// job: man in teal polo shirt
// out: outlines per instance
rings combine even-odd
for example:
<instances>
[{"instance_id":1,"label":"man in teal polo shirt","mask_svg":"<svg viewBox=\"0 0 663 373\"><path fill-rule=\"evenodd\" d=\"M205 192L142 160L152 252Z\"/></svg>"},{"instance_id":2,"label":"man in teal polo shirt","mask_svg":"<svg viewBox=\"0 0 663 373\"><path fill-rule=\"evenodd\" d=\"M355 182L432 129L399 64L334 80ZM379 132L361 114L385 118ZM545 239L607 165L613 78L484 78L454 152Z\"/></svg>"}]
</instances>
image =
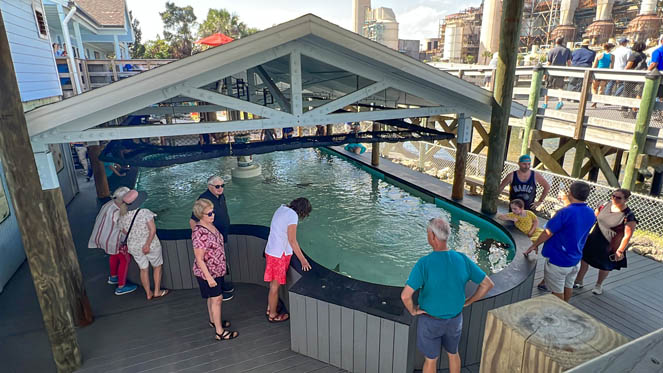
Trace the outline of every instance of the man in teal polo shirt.
<instances>
[{"instance_id":1,"label":"man in teal polo shirt","mask_svg":"<svg viewBox=\"0 0 663 373\"><path fill-rule=\"evenodd\" d=\"M546 285L554 295L568 302L572 295L573 285L579 269L584 246L589 233L596 220L594 212L586 203L590 193L590 187L586 182L577 181L572 183L567 194L570 204L557 212L547 223L544 231L525 253L526 257L532 251L538 251L538 246L545 242L542 253L546 260L544 268L544 280Z\"/></svg>"},{"instance_id":2,"label":"man in teal polo shirt","mask_svg":"<svg viewBox=\"0 0 663 373\"><path fill-rule=\"evenodd\" d=\"M494 285L492 281L474 262L465 255L449 249L447 243L450 232L449 222L442 218L430 219L427 229L428 242L433 249L433 252L419 259L412 270L401 295L405 307L413 316L417 316L417 346L425 357L423 373L431 373L436 371L436 365L443 345L449 357L449 373L460 373L460 357L458 353L458 346L462 330L462 311L464 307L482 298ZM469 299L465 297L465 286L469 280L480 285ZM420 289L416 308L412 298L415 291Z\"/></svg>"}]
</instances>

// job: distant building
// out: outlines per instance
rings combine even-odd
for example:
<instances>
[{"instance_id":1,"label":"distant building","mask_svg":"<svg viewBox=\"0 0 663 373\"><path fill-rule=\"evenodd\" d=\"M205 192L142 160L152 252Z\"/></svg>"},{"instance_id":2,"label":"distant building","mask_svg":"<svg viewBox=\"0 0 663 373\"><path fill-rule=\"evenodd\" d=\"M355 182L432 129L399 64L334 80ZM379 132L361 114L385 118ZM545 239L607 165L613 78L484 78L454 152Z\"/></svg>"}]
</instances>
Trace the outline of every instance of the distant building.
<instances>
[{"instance_id":1,"label":"distant building","mask_svg":"<svg viewBox=\"0 0 663 373\"><path fill-rule=\"evenodd\" d=\"M407 55L411 56L412 58L419 59L420 45L420 40L410 40L398 39L398 51Z\"/></svg>"},{"instance_id":2,"label":"distant building","mask_svg":"<svg viewBox=\"0 0 663 373\"><path fill-rule=\"evenodd\" d=\"M440 27L440 42L442 45L442 59L454 63L477 63L479 55L479 45L483 7L476 7L471 7L466 9L461 12L446 16Z\"/></svg>"},{"instance_id":3,"label":"distant building","mask_svg":"<svg viewBox=\"0 0 663 373\"><path fill-rule=\"evenodd\" d=\"M370 0L353 0L353 31L372 40L376 41L393 49L399 50L398 30L399 26L395 14L392 9L383 7L372 9Z\"/></svg>"},{"instance_id":4,"label":"distant building","mask_svg":"<svg viewBox=\"0 0 663 373\"><path fill-rule=\"evenodd\" d=\"M439 37L437 38L432 38L424 39L424 49L420 53L420 60L425 60L429 61L434 58L440 58L442 53L442 47L443 43Z\"/></svg>"}]
</instances>

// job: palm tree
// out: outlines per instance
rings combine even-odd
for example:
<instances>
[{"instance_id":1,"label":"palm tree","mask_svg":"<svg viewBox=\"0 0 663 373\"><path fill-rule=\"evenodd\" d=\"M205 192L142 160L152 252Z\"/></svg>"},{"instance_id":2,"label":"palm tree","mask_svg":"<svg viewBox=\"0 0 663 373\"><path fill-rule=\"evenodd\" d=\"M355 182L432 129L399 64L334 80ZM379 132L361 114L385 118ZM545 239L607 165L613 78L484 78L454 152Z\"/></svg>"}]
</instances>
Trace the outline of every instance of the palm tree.
<instances>
[{"instance_id":1,"label":"palm tree","mask_svg":"<svg viewBox=\"0 0 663 373\"><path fill-rule=\"evenodd\" d=\"M258 31L257 29L249 27L240 20L236 13L231 13L225 9L210 9L204 22L200 26L198 32L198 37L203 38L216 33L222 33L235 39L247 36Z\"/></svg>"}]
</instances>

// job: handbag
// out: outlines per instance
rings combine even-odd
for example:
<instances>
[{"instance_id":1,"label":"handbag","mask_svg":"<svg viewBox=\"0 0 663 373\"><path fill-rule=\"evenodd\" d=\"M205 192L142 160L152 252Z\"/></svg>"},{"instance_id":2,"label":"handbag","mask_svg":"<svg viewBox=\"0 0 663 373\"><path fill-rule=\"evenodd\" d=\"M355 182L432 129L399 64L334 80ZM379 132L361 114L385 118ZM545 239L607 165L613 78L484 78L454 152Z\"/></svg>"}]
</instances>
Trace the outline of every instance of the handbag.
<instances>
[{"instance_id":1,"label":"handbag","mask_svg":"<svg viewBox=\"0 0 663 373\"><path fill-rule=\"evenodd\" d=\"M127 244L128 238L134 224L136 218L141 209L138 209L131 222L129 229L127 233L121 242L119 248L119 253L122 254L128 254L128 246Z\"/></svg>"}]
</instances>

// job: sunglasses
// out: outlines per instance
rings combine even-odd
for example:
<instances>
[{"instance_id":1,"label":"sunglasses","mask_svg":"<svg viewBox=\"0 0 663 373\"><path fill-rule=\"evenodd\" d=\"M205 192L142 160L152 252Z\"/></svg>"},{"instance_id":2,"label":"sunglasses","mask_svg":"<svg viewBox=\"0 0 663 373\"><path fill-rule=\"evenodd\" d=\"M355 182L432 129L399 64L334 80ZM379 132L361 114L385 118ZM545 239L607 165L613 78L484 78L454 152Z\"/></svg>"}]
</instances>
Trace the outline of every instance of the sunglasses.
<instances>
[{"instance_id":1,"label":"sunglasses","mask_svg":"<svg viewBox=\"0 0 663 373\"><path fill-rule=\"evenodd\" d=\"M614 194L610 197L614 198L612 199L621 200L625 198L622 196L614 195Z\"/></svg>"},{"instance_id":2,"label":"sunglasses","mask_svg":"<svg viewBox=\"0 0 663 373\"><path fill-rule=\"evenodd\" d=\"M206 214L204 215L208 215L206 216L211 217L215 215L214 211L211 211Z\"/></svg>"},{"instance_id":3,"label":"sunglasses","mask_svg":"<svg viewBox=\"0 0 663 373\"><path fill-rule=\"evenodd\" d=\"M225 184L215 185L209 184L215 187L217 189L224 188Z\"/></svg>"}]
</instances>

